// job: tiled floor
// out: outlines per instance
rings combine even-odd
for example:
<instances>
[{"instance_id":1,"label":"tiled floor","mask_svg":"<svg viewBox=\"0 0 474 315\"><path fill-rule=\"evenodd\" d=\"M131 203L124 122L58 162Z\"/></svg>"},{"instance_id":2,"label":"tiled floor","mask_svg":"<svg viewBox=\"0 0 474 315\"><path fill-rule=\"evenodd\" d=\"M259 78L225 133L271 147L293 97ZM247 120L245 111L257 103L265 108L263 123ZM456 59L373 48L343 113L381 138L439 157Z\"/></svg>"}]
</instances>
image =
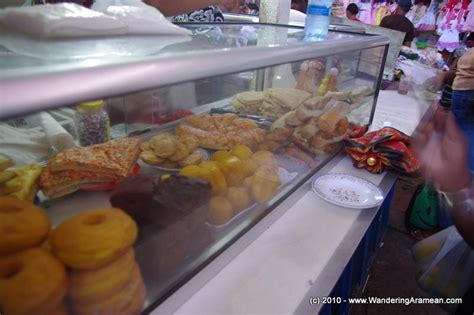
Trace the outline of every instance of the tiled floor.
<instances>
[{"instance_id":1,"label":"tiled floor","mask_svg":"<svg viewBox=\"0 0 474 315\"><path fill-rule=\"evenodd\" d=\"M368 297L426 297L426 295L418 286L415 279L415 265L410 252L412 246L416 243L416 239L406 230L404 223L404 214L417 184L410 181L399 180L396 189L392 205L389 228L385 237L383 245L375 259L369 272L369 278L363 296ZM447 313L437 305L397 305L357 305L352 308L351 315L395 315L399 314L408 315L421 315L425 314L434 315L443 315Z\"/></svg>"}]
</instances>

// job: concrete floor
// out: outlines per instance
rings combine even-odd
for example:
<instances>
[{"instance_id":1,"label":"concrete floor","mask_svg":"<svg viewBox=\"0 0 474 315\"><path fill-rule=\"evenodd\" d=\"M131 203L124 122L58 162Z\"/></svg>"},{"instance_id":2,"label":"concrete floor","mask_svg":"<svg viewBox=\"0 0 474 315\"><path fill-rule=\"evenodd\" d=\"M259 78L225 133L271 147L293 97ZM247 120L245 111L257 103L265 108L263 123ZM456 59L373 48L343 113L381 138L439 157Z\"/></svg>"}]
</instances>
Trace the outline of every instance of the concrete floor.
<instances>
[{"instance_id":1,"label":"concrete floor","mask_svg":"<svg viewBox=\"0 0 474 315\"><path fill-rule=\"evenodd\" d=\"M418 286L415 279L415 265L410 252L411 248L417 241L404 226L404 215L412 196L419 181L414 181L399 180L397 184L395 193L391 208L389 228L385 236L383 245L380 249L373 263L369 272L369 278L365 289L363 293L363 297L426 297L427 295ZM354 305L351 312L352 315L395 315L399 314L408 315L421 315L425 314L434 315L443 315L448 313L436 305L411 305L407 306L400 304L396 305Z\"/></svg>"}]
</instances>

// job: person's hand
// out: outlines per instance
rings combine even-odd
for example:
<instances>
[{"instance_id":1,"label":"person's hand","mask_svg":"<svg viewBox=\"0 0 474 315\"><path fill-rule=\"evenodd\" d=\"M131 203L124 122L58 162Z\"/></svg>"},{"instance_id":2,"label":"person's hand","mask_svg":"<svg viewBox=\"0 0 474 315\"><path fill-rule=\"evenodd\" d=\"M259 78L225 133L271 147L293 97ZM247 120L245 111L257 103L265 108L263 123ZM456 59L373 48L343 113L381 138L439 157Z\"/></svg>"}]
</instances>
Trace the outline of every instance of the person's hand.
<instances>
[{"instance_id":1,"label":"person's hand","mask_svg":"<svg viewBox=\"0 0 474 315\"><path fill-rule=\"evenodd\" d=\"M468 186L470 183L470 176L467 161L467 140L462 131L458 128L452 113L448 113L443 110L438 109L432 120L421 127L418 131L414 141L414 147L418 155L427 179L437 184L442 191L453 192Z\"/></svg>"}]
</instances>

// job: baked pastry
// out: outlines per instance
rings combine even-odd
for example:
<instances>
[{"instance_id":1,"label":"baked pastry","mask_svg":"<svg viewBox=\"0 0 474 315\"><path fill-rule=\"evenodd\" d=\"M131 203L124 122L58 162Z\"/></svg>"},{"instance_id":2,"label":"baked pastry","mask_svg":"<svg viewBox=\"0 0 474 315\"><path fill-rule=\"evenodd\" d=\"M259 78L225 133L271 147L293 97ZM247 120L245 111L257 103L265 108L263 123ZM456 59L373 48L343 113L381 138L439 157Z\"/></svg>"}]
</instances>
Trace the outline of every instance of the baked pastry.
<instances>
[{"instance_id":1,"label":"baked pastry","mask_svg":"<svg viewBox=\"0 0 474 315\"><path fill-rule=\"evenodd\" d=\"M217 130L213 117L208 113L201 113L203 114L195 115L191 115L186 117L181 120L181 124L191 126L201 130L208 131L210 131Z\"/></svg>"},{"instance_id":2,"label":"baked pastry","mask_svg":"<svg viewBox=\"0 0 474 315\"><path fill-rule=\"evenodd\" d=\"M294 158L303 162L312 168L316 167L317 163L313 160L315 159L307 153L297 147L293 144L290 144L281 149L281 153L284 155Z\"/></svg>"},{"instance_id":3,"label":"baked pastry","mask_svg":"<svg viewBox=\"0 0 474 315\"><path fill-rule=\"evenodd\" d=\"M353 99L368 96L374 93L374 90L369 86L362 86L355 89L351 92L351 98Z\"/></svg>"},{"instance_id":4,"label":"baked pastry","mask_svg":"<svg viewBox=\"0 0 474 315\"><path fill-rule=\"evenodd\" d=\"M298 89L286 88L273 88L265 90L264 98L265 102L272 104L273 106L277 106L287 111L293 110L297 108L301 104L312 96L310 93Z\"/></svg>"},{"instance_id":5,"label":"baked pastry","mask_svg":"<svg viewBox=\"0 0 474 315\"><path fill-rule=\"evenodd\" d=\"M141 141L136 138L124 138L116 140L110 141L103 144L102 145L107 155L112 162L118 165L121 169L118 175L123 176L128 176L131 170L135 165L139 155L140 151L140 147Z\"/></svg>"},{"instance_id":6,"label":"baked pastry","mask_svg":"<svg viewBox=\"0 0 474 315\"><path fill-rule=\"evenodd\" d=\"M75 303L93 303L107 298L122 289L130 279L133 271L136 267L134 251L131 247L126 252L110 263L98 269L86 270L71 270L69 274L70 282L68 296Z\"/></svg>"},{"instance_id":7,"label":"baked pastry","mask_svg":"<svg viewBox=\"0 0 474 315\"><path fill-rule=\"evenodd\" d=\"M0 157L0 171L2 171L6 169L14 166L15 164L12 159Z\"/></svg>"},{"instance_id":8,"label":"baked pastry","mask_svg":"<svg viewBox=\"0 0 474 315\"><path fill-rule=\"evenodd\" d=\"M298 89L284 88L273 88L265 90L263 105L260 107L259 114L265 117L277 119L289 111L294 110L306 100L313 96L309 93Z\"/></svg>"},{"instance_id":9,"label":"baked pastry","mask_svg":"<svg viewBox=\"0 0 474 315\"><path fill-rule=\"evenodd\" d=\"M86 171L65 171L53 172L49 165L45 168L44 168L39 180L39 186L45 195L51 198L58 198L71 193L81 188L81 185L96 183L94 184L103 183L114 183L123 178L117 175L94 172Z\"/></svg>"},{"instance_id":10,"label":"baked pastry","mask_svg":"<svg viewBox=\"0 0 474 315\"><path fill-rule=\"evenodd\" d=\"M231 220L234 215L234 209L231 202L226 198L222 196L216 196L211 198L208 214L208 222L212 224L217 226L222 225L226 223Z\"/></svg>"},{"instance_id":11,"label":"baked pastry","mask_svg":"<svg viewBox=\"0 0 474 315\"><path fill-rule=\"evenodd\" d=\"M330 96L325 96L323 97L319 96L315 96L306 100L303 104L306 108L311 109L316 109L323 110L328 104L332 99Z\"/></svg>"},{"instance_id":12,"label":"baked pastry","mask_svg":"<svg viewBox=\"0 0 474 315\"><path fill-rule=\"evenodd\" d=\"M325 97L329 97L334 100L339 101L345 101L349 99L351 95L351 93L349 92L344 92L328 91L325 96Z\"/></svg>"},{"instance_id":13,"label":"baked pastry","mask_svg":"<svg viewBox=\"0 0 474 315\"><path fill-rule=\"evenodd\" d=\"M184 167L190 165L196 165L202 162L203 158L202 154L197 150L196 150L193 152L185 158L179 161L178 162L178 163L180 167Z\"/></svg>"},{"instance_id":14,"label":"baked pastry","mask_svg":"<svg viewBox=\"0 0 474 315\"><path fill-rule=\"evenodd\" d=\"M0 185L0 196L7 196L20 191L21 190L21 186L19 185L13 185L9 184L11 185Z\"/></svg>"},{"instance_id":15,"label":"baked pastry","mask_svg":"<svg viewBox=\"0 0 474 315\"><path fill-rule=\"evenodd\" d=\"M297 108L296 112L296 116L301 122L305 122L310 119L313 118L317 118L321 116L325 110L321 109L312 109L307 107L303 105L302 105ZM299 124L295 126L298 126L302 124L302 123Z\"/></svg>"},{"instance_id":16,"label":"baked pastry","mask_svg":"<svg viewBox=\"0 0 474 315\"><path fill-rule=\"evenodd\" d=\"M313 60L307 60L301 63L300 67L300 71L298 75L298 79L297 88L308 92L309 93L314 94L317 90L317 88L321 82L324 76L325 60L315 59Z\"/></svg>"},{"instance_id":17,"label":"baked pastry","mask_svg":"<svg viewBox=\"0 0 474 315\"><path fill-rule=\"evenodd\" d=\"M51 238L51 243L52 249L56 256L68 266L77 269L92 269L101 267L112 261L124 253L135 241L137 237L137 227L135 222L125 213L122 210L114 208L107 208L103 209L97 209L83 212L61 223L53 232Z\"/></svg>"},{"instance_id":18,"label":"baked pastry","mask_svg":"<svg viewBox=\"0 0 474 315\"><path fill-rule=\"evenodd\" d=\"M0 184L7 182L17 176L18 175L14 172L10 171L0 171Z\"/></svg>"},{"instance_id":19,"label":"baked pastry","mask_svg":"<svg viewBox=\"0 0 474 315\"><path fill-rule=\"evenodd\" d=\"M189 152L192 152L196 150L199 146L199 141L196 136L190 135L185 135L181 137L180 136L180 141L184 144L185 144Z\"/></svg>"},{"instance_id":20,"label":"baked pastry","mask_svg":"<svg viewBox=\"0 0 474 315\"><path fill-rule=\"evenodd\" d=\"M140 314L145 300L146 291L140 271L137 265L135 264L130 277L124 287L115 293L108 297L94 302L82 303L72 301L71 307L75 315L92 315L96 314L107 315L129 315Z\"/></svg>"},{"instance_id":21,"label":"baked pastry","mask_svg":"<svg viewBox=\"0 0 474 315\"><path fill-rule=\"evenodd\" d=\"M288 115L285 118L285 123L287 126L294 127L299 126L304 123L305 120L310 119L305 117L301 119L300 118L297 114L298 110L294 111L290 111ZM303 107L305 106L300 106L298 109L301 107L305 108Z\"/></svg>"},{"instance_id":22,"label":"baked pastry","mask_svg":"<svg viewBox=\"0 0 474 315\"><path fill-rule=\"evenodd\" d=\"M319 117L318 123L318 127L323 131L330 134L333 134L337 127L338 122L346 117L349 112L350 107L349 103L338 101L327 111Z\"/></svg>"},{"instance_id":23,"label":"baked pastry","mask_svg":"<svg viewBox=\"0 0 474 315\"><path fill-rule=\"evenodd\" d=\"M124 138L105 143L82 148L73 148L64 150L54 157L51 161L51 169L53 172L70 170L79 171L85 171L103 173L121 176L127 176L132 168L135 164L140 152L140 140L133 138Z\"/></svg>"},{"instance_id":24,"label":"baked pastry","mask_svg":"<svg viewBox=\"0 0 474 315\"><path fill-rule=\"evenodd\" d=\"M222 150L226 150L238 145L243 145L254 146L264 141L264 132L253 120L241 118L234 114L222 114L210 116L207 112L203 114L190 116L183 119L182 124L176 128L176 134L180 137L192 135L198 138L200 146L212 149Z\"/></svg>"},{"instance_id":25,"label":"baked pastry","mask_svg":"<svg viewBox=\"0 0 474 315\"><path fill-rule=\"evenodd\" d=\"M249 91L245 92L239 93L233 96L231 102L234 110L241 113L252 114L257 114L261 105L262 105L264 96L264 92L260 91Z\"/></svg>"},{"instance_id":26,"label":"baked pastry","mask_svg":"<svg viewBox=\"0 0 474 315\"><path fill-rule=\"evenodd\" d=\"M177 162L182 160L187 157L190 153L186 145L181 142L177 141L176 143L176 147L175 151L172 155L168 157L169 160L173 162Z\"/></svg>"},{"instance_id":27,"label":"baked pastry","mask_svg":"<svg viewBox=\"0 0 474 315\"><path fill-rule=\"evenodd\" d=\"M140 159L144 162L150 165L159 165L165 161L165 159L163 158L158 157L154 152L153 150L144 150L146 151L142 151L140 155Z\"/></svg>"},{"instance_id":28,"label":"baked pastry","mask_svg":"<svg viewBox=\"0 0 474 315\"><path fill-rule=\"evenodd\" d=\"M26 201L21 200L14 197L0 197L0 235L0 255L8 254L39 245L46 239L50 230L51 223L47 215L44 210Z\"/></svg>"},{"instance_id":29,"label":"baked pastry","mask_svg":"<svg viewBox=\"0 0 474 315\"><path fill-rule=\"evenodd\" d=\"M274 154L268 151L261 150L256 152L255 152L253 156L252 155L252 160L256 162L258 167L266 165L276 168L278 167L278 162Z\"/></svg>"},{"instance_id":30,"label":"baked pastry","mask_svg":"<svg viewBox=\"0 0 474 315\"><path fill-rule=\"evenodd\" d=\"M243 145L240 145L236 146L229 152L233 155L237 157L241 160L246 160L252 157L253 153L253 151L248 147Z\"/></svg>"},{"instance_id":31,"label":"baked pastry","mask_svg":"<svg viewBox=\"0 0 474 315\"><path fill-rule=\"evenodd\" d=\"M33 201L37 191L36 180L40 175L42 170L39 164L34 163L32 164L28 164L17 168L11 169L16 175L15 177L7 181L0 185L0 195L10 195L18 198L22 200Z\"/></svg>"},{"instance_id":32,"label":"baked pastry","mask_svg":"<svg viewBox=\"0 0 474 315\"><path fill-rule=\"evenodd\" d=\"M59 306L66 293L67 287L66 268L58 259L45 249L37 247L9 255L0 257L0 299L0 309L3 314L48 314Z\"/></svg>"},{"instance_id":33,"label":"baked pastry","mask_svg":"<svg viewBox=\"0 0 474 315\"><path fill-rule=\"evenodd\" d=\"M181 137L182 136L193 135L198 138L200 146L212 149L216 149L227 148L229 144L228 145L228 140L225 135L222 131L214 130L210 130L210 131L187 125L179 125L176 129L176 134Z\"/></svg>"},{"instance_id":34,"label":"baked pastry","mask_svg":"<svg viewBox=\"0 0 474 315\"><path fill-rule=\"evenodd\" d=\"M252 182L251 189L253 197L258 203L264 203L270 200L273 196L281 184L281 182L276 171L275 167L271 165L262 165L256 172L252 177Z\"/></svg>"},{"instance_id":35,"label":"baked pastry","mask_svg":"<svg viewBox=\"0 0 474 315\"><path fill-rule=\"evenodd\" d=\"M250 190L248 188L240 186L241 187L238 186L234 187L229 187L229 188L226 195L227 199L231 204L234 212L236 214L245 209L249 208L253 203L252 195Z\"/></svg>"},{"instance_id":36,"label":"baked pastry","mask_svg":"<svg viewBox=\"0 0 474 315\"><path fill-rule=\"evenodd\" d=\"M152 150L156 156L160 158L165 159L173 155L177 148L177 140L175 136L169 133L163 133L155 136L150 139L149 143Z\"/></svg>"}]
</instances>

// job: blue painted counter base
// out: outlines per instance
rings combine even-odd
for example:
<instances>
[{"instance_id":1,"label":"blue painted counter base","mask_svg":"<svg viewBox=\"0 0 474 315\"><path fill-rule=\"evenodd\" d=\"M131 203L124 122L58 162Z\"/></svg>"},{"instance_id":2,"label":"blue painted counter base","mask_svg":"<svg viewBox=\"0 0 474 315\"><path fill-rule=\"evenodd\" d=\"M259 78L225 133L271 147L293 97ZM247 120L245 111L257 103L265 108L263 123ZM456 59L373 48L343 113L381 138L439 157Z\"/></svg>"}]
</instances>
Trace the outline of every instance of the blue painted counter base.
<instances>
[{"instance_id":1,"label":"blue painted counter base","mask_svg":"<svg viewBox=\"0 0 474 315\"><path fill-rule=\"evenodd\" d=\"M395 187L395 183L387 195L378 212L348 263L331 293L331 297L337 298L341 298L342 303L325 304L319 314L322 315L345 315L350 313L351 305L346 301L350 297L358 297L362 292L368 277L368 272L371 265L381 244L388 227L390 213L390 209Z\"/></svg>"}]
</instances>

